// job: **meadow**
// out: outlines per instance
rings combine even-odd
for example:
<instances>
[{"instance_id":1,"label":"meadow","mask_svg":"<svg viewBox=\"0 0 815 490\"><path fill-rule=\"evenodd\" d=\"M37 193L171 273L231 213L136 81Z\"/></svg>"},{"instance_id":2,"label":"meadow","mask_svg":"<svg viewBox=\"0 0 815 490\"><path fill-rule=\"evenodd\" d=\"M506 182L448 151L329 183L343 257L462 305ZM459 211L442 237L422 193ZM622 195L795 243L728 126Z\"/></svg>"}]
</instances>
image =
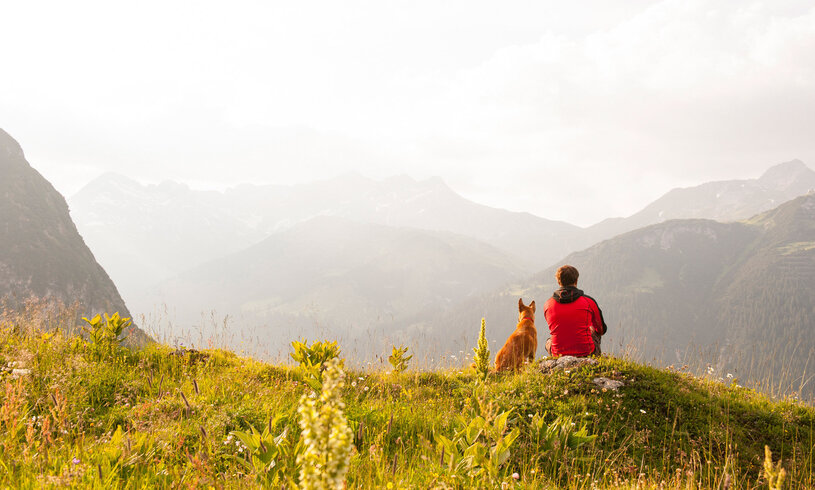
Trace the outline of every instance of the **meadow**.
<instances>
[{"instance_id":1,"label":"meadow","mask_svg":"<svg viewBox=\"0 0 815 490\"><path fill-rule=\"evenodd\" d=\"M394 362L371 369L342 369L342 346L330 343L293 343L291 363L265 363L221 349L188 350L155 343L136 348L119 345L121 319L93 319L81 336L70 317L40 310L3 316L0 327L0 486L12 488L74 487L95 488L320 488L327 472L341 475L332 482L343 488L814 488L815 408L794 399L774 399L744 387L724 372L695 377L682 368L656 369L630 360L604 356L597 363L543 373L540 360L516 374L483 374L468 366L423 371L411 367L410 349L381 353ZM592 381L600 376L624 383L618 390L599 387Z\"/></svg>"}]
</instances>

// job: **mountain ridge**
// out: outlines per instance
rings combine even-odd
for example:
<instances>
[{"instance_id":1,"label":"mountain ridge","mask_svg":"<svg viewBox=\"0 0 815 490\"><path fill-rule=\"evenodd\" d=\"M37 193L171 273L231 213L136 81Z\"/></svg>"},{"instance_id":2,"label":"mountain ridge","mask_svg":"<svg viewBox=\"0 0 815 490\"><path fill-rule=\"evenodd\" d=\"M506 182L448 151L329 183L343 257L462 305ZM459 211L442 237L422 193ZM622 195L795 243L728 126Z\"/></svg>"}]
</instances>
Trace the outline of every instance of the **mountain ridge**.
<instances>
[{"instance_id":1,"label":"mountain ridge","mask_svg":"<svg viewBox=\"0 0 815 490\"><path fill-rule=\"evenodd\" d=\"M17 310L25 307L30 298L69 305L78 304L81 315L92 316L97 313L118 311L124 316L131 316L116 287L102 267L98 264L70 219L67 202L46 179L27 162L20 144L4 131L0 130L0 228L3 232L0 236L0 295L6 307ZM134 327L134 331L141 338L141 331Z\"/></svg>"}]
</instances>

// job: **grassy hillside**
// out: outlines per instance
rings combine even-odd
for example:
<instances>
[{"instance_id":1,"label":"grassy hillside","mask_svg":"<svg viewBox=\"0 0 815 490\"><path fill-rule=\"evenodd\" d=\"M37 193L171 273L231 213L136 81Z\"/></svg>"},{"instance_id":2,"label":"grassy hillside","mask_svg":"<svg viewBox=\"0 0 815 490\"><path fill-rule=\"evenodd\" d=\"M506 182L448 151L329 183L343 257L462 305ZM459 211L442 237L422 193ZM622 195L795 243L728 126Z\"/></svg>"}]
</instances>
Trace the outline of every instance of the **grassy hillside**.
<instances>
[{"instance_id":1,"label":"grassy hillside","mask_svg":"<svg viewBox=\"0 0 815 490\"><path fill-rule=\"evenodd\" d=\"M740 386L724 372L700 379L681 371L659 370L607 356L596 364L543 374L538 364L517 375L491 375L484 383L468 368L451 367L442 371L390 373L382 369L348 372L341 394L354 443L346 480L348 488L575 488L652 486L674 488L752 488L766 486L762 470L768 445L775 463L784 466L788 488L810 488L815 484L813 444L815 436L815 409L797 402L775 401ZM134 488L177 486L239 488L270 486L294 488L298 472L296 455L303 448L297 408L301 397L313 393L302 368L262 363L220 350L182 353L158 344L137 351L115 348L108 350L66 333L40 331L41 318L32 315L7 318L0 325L0 404L0 485L21 488L60 486ZM271 429L262 449L246 445L234 431L249 431ZM619 391L600 389L592 380L600 376L624 382ZM469 460L452 447L470 445Z\"/></svg>"}]
</instances>

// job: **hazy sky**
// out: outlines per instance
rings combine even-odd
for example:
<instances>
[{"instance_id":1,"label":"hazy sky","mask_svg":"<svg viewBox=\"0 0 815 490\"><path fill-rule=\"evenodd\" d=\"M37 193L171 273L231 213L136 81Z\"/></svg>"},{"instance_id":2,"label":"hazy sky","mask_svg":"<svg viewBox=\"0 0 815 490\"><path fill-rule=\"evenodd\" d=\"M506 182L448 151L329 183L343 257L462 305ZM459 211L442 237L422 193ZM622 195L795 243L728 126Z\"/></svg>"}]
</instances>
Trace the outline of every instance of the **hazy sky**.
<instances>
[{"instance_id":1,"label":"hazy sky","mask_svg":"<svg viewBox=\"0 0 815 490\"><path fill-rule=\"evenodd\" d=\"M478 202L586 225L606 217L631 214L671 188L718 179L756 177L770 165L798 157L815 169L815 2L778 0L559 1L369 1L224 2L0 1L0 126L21 142L30 162L67 196L101 173L113 171L146 181L181 180L197 186L222 187L239 182L292 183L324 178L354 170L375 178L405 173L418 179L438 175L460 193Z\"/></svg>"}]
</instances>

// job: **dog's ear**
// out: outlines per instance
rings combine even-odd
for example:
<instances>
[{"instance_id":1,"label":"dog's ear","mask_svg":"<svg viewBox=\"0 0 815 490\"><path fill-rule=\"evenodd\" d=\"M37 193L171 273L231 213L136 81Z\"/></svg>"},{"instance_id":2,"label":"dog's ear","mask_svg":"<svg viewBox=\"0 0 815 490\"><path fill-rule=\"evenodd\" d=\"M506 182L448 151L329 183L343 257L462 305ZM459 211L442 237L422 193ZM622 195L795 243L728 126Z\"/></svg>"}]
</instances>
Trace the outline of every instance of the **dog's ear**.
<instances>
[{"instance_id":1,"label":"dog's ear","mask_svg":"<svg viewBox=\"0 0 815 490\"><path fill-rule=\"evenodd\" d=\"M535 301L533 300L530 304L529 306L531 309L534 314L536 310L536 308Z\"/></svg>"},{"instance_id":2,"label":"dog's ear","mask_svg":"<svg viewBox=\"0 0 815 490\"><path fill-rule=\"evenodd\" d=\"M523 311L523 310L525 307L523 303L523 302L522 298L519 298L519 312Z\"/></svg>"}]
</instances>

